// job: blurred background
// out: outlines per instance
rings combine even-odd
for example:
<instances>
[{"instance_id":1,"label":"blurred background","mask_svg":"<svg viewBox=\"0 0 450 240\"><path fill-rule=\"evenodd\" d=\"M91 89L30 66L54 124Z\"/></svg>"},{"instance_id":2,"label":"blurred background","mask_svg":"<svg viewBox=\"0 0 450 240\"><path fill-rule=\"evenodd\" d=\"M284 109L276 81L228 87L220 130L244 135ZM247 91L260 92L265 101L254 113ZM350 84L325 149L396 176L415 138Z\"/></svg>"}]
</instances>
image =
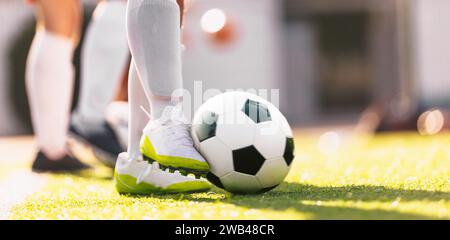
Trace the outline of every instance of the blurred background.
<instances>
[{"instance_id":1,"label":"blurred background","mask_svg":"<svg viewBox=\"0 0 450 240\"><path fill-rule=\"evenodd\" d=\"M190 0L188 4L183 35L183 40L186 47L184 54L184 75L186 88L193 91L195 81L202 81L204 90L209 88L230 89L279 89L279 106L293 126L303 128L327 126L337 126L371 132L404 130L418 131L422 134L435 134L449 127L448 109L450 102L450 2L446 0L232 0ZM0 0L0 20L2 24L0 39L0 136L32 134L24 84L24 72L26 59L34 32L33 9L21 0ZM86 25L95 6L95 1L84 1ZM74 62L78 66L79 52Z\"/></svg>"}]
</instances>

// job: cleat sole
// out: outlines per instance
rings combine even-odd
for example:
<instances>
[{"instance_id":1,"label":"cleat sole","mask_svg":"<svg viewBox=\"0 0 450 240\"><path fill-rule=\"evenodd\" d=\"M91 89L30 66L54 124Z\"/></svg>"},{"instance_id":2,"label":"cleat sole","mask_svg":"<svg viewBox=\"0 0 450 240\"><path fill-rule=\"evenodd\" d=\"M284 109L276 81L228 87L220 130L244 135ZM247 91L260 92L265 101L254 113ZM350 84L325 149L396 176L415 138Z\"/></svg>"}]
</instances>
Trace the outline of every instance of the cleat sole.
<instances>
[{"instance_id":1,"label":"cleat sole","mask_svg":"<svg viewBox=\"0 0 450 240\"><path fill-rule=\"evenodd\" d=\"M143 156L148 162L152 163L156 161L160 164L161 169L166 170L164 169L169 169L169 171L179 171L183 175L187 175L191 173L195 175L198 175L202 177L206 177L209 172L209 165L205 162L197 161L197 160L179 157L163 156L156 154L156 153L148 137L144 136L141 140L141 151Z\"/></svg>"},{"instance_id":2,"label":"cleat sole","mask_svg":"<svg viewBox=\"0 0 450 240\"><path fill-rule=\"evenodd\" d=\"M179 171L181 175L186 176L190 175L188 174L192 174L194 175L196 179L206 178L206 177L209 172L209 171L196 170L179 167L176 167L164 165L155 160L144 155L143 156L144 160L145 160L150 163L150 164L154 162L158 162L159 166L161 170L166 171L166 169L169 169L169 172L174 173L175 171Z\"/></svg>"},{"instance_id":3,"label":"cleat sole","mask_svg":"<svg viewBox=\"0 0 450 240\"><path fill-rule=\"evenodd\" d=\"M168 186L164 188L160 187L147 183L142 183L136 184L136 178L132 176L124 174L118 174L116 170L114 176L115 187L117 191L121 194L142 194L165 193L180 193L203 192L208 191L211 187L209 183L200 181L190 181L173 184Z\"/></svg>"}]
</instances>

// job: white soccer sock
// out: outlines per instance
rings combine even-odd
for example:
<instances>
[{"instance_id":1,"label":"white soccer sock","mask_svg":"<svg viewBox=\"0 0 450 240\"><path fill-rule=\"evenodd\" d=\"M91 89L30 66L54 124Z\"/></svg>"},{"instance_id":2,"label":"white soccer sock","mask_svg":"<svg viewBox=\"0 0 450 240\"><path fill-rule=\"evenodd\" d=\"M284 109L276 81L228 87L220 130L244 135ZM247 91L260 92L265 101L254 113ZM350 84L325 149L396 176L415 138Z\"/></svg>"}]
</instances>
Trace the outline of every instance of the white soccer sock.
<instances>
[{"instance_id":1,"label":"white soccer sock","mask_svg":"<svg viewBox=\"0 0 450 240\"><path fill-rule=\"evenodd\" d=\"M155 120L160 118L161 117L164 110L169 106L175 106L177 102L173 102L170 97L164 97L160 96L150 95L149 100L150 98L151 114L151 120Z\"/></svg>"},{"instance_id":2,"label":"white soccer sock","mask_svg":"<svg viewBox=\"0 0 450 240\"><path fill-rule=\"evenodd\" d=\"M68 127L74 80L74 71L72 61L74 45L71 39L45 31L37 32L32 44L27 61L26 72L26 87L30 105L33 125L35 132L38 148L46 154L49 158L56 159L63 157L66 153L66 136Z\"/></svg>"},{"instance_id":3,"label":"white soccer sock","mask_svg":"<svg viewBox=\"0 0 450 240\"><path fill-rule=\"evenodd\" d=\"M164 108L170 105L174 105L179 102L171 102L171 96L175 90L182 88L181 46L180 19L180 10L176 0L128 0L127 19L127 26L129 45L140 77L146 93L150 98L152 119L156 119L160 117Z\"/></svg>"},{"instance_id":4,"label":"white soccer sock","mask_svg":"<svg viewBox=\"0 0 450 240\"><path fill-rule=\"evenodd\" d=\"M137 73L134 61L132 61L130 67L128 84L129 98L129 122L128 137L129 141L128 146L128 151L130 159L137 159L141 156L140 147L140 140L142 135L142 131L145 127L149 119L144 110L149 111L148 99L145 92L141 82Z\"/></svg>"},{"instance_id":5,"label":"white soccer sock","mask_svg":"<svg viewBox=\"0 0 450 240\"><path fill-rule=\"evenodd\" d=\"M79 130L84 131L89 131L89 127L96 127L104 123L105 119L105 112L109 104L120 86L120 81L128 61L129 51L126 33L126 27L125 23L126 15L126 2L122 1L107 1L99 4L95 11L94 15L87 32L82 54L82 72L80 97L77 108L73 116L73 121Z\"/></svg>"}]
</instances>

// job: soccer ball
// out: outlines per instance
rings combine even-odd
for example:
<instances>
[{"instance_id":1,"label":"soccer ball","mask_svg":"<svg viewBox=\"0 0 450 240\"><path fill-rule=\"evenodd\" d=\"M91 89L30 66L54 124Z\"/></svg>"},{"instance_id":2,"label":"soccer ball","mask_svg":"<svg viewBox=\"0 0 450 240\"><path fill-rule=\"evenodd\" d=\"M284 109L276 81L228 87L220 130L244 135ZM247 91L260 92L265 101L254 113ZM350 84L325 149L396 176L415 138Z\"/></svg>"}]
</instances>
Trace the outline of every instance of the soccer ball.
<instances>
[{"instance_id":1,"label":"soccer ball","mask_svg":"<svg viewBox=\"0 0 450 240\"><path fill-rule=\"evenodd\" d=\"M294 144L292 131L287 121L280 111L271 103L258 96L243 92L228 92L216 96L205 102L198 110L193 118L192 135L195 146L208 162L210 166L210 172L207 177L209 181L217 186L230 192L243 194L262 193L274 189L284 180L290 169L294 156Z\"/></svg>"}]
</instances>

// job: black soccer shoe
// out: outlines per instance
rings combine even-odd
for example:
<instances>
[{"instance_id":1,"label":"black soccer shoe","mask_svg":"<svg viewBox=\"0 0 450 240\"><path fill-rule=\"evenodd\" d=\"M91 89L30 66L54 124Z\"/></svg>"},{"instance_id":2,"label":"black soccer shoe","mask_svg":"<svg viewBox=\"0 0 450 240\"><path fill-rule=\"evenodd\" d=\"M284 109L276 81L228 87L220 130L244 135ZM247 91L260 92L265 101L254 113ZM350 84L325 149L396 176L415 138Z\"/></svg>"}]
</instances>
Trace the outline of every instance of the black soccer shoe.
<instances>
[{"instance_id":1,"label":"black soccer shoe","mask_svg":"<svg viewBox=\"0 0 450 240\"><path fill-rule=\"evenodd\" d=\"M114 131L109 124L105 122L105 123L93 131L87 133L83 133L76 128L72 123L69 135L79 142L91 148L96 158L105 165L111 168L115 167L116 160L118 155L125 150L120 146L119 140Z\"/></svg>"},{"instance_id":2,"label":"black soccer shoe","mask_svg":"<svg viewBox=\"0 0 450 240\"><path fill-rule=\"evenodd\" d=\"M73 172L77 172L91 168L90 166L69 155L67 155L59 159L53 160L49 159L41 150L37 154L35 159L32 165L32 171L38 173L54 173Z\"/></svg>"}]
</instances>

